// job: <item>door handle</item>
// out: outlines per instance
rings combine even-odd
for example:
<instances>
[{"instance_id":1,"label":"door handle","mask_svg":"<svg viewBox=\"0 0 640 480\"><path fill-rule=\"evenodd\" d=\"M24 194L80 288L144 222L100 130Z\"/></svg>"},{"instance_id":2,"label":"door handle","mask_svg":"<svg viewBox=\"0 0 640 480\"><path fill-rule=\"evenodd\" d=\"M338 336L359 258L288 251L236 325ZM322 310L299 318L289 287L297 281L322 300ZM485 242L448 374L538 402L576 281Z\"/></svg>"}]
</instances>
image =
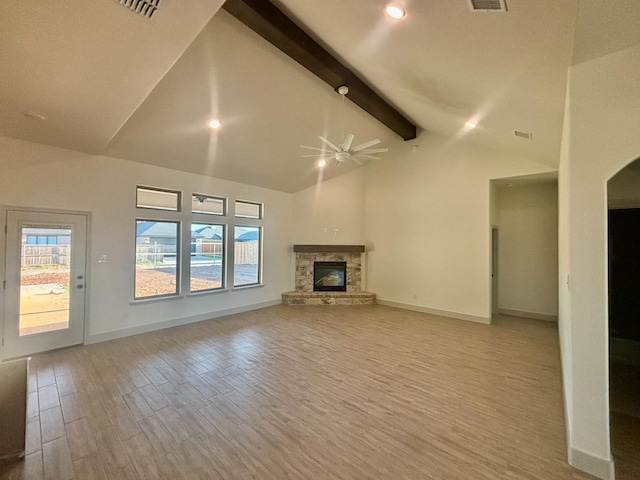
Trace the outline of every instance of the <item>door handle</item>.
<instances>
[{"instance_id":1,"label":"door handle","mask_svg":"<svg viewBox=\"0 0 640 480\"><path fill-rule=\"evenodd\" d=\"M80 289L84 288L84 285L81 284L76 286L78 287L76 288Z\"/></svg>"}]
</instances>

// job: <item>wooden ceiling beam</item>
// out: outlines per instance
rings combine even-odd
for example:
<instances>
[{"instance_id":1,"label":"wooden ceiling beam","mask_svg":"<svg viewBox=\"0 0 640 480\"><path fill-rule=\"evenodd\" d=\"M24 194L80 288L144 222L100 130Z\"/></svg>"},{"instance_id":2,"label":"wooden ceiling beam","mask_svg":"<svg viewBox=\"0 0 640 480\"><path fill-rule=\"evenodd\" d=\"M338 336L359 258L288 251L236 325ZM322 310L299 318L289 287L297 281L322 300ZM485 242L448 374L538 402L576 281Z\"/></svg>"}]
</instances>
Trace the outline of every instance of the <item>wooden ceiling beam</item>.
<instances>
[{"instance_id":1,"label":"wooden ceiling beam","mask_svg":"<svg viewBox=\"0 0 640 480\"><path fill-rule=\"evenodd\" d=\"M268 0L226 0L222 8L324 81L337 91L338 87L345 85L349 87L348 98L405 140L416 139L417 127L401 113L376 93L360 78L338 60Z\"/></svg>"}]
</instances>

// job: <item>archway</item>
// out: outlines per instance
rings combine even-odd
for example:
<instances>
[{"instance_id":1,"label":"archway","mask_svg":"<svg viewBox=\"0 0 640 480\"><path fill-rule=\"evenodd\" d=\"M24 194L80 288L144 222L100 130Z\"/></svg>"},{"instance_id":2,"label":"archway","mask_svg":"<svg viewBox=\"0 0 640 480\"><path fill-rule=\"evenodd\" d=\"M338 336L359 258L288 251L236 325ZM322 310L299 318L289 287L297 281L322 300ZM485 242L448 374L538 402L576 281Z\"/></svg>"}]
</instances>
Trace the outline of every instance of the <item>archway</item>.
<instances>
[{"instance_id":1,"label":"archway","mask_svg":"<svg viewBox=\"0 0 640 480\"><path fill-rule=\"evenodd\" d=\"M617 479L640 478L640 452L636 449L640 436L640 281L640 185L640 158L623 168L607 182L608 230L608 287L609 375L609 390L611 447L615 462Z\"/></svg>"}]
</instances>

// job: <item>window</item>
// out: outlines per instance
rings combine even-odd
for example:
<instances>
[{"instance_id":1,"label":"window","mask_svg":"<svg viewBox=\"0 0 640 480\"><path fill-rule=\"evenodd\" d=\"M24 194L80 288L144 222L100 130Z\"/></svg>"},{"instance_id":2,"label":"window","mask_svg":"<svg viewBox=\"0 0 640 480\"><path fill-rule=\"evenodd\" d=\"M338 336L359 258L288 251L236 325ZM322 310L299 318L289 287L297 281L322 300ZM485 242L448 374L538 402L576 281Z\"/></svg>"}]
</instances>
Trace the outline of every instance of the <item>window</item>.
<instances>
[{"instance_id":1,"label":"window","mask_svg":"<svg viewBox=\"0 0 640 480\"><path fill-rule=\"evenodd\" d=\"M226 199L223 198L194 193L192 196L192 205L191 209L193 213L197 213L215 215L226 215Z\"/></svg>"},{"instance_id":2,"label":"window","mask_svg":"<svg viewBox=\"0 0 640 480\"><path fill-rule=\"evenodd\" d=\"M171 295L179 293L179 222L173 221L141 220L136 221L136 257L135 280L135 299Z\"/></svg>"},{"instance_id":3,"label":"window","mask_svg":"<svg viewBox=\"0 0 640 480\"><path fill-rule=\"evenodd\" d=\"M191 227L190 256L190 292L197 292L224 288L225 268L225 226L214 224L192 223Z\"/></svg>"},{"instance_id":4,"label":"window","mask_svg":"<svg viewBox=\"0 0 640 480\"><path fill-rule=\"evenodd\" d=\"M263 206L261 203L242 201L237 200L235 203L235 216L240 218L244 218L261 219L263 215Z\"/></svg>"},{"instance_id":5,"label":"window","mask_svg":"<svg viewBox=\"0 0 640 480\"><path fill-rule=\"evenodd\" d=\"M234 229L234 287L259 284L261 281L261 269L262 231L261 227L235 226Z\"/></svg>"},{"instance_id":6,"label":"window","mask_svg":"<svg viewBox=\"0 0 640 480\"><path fill-rule=\"evenodd\" d=\"M136 186L136 208L141 209L153 209L152 218L143 213L135 221L135 238L134 301L162 297L175 297L186 292L196 294L223 290L230 287L260 286L262 282L262 263L263 235L262 222L264 206L259 202L235 200L233 205L235 218L227 223L227 199L220 196L190 192L184 197L182 191L154 187ZM31 231L26 241L35 245L54 240L61 244L68 243L68 239L43 236ZM233 238L233 244L228 244L227 240Z\"/></svg>"},{"instance_id":7,"label":"window","mask_svg":"<svg viewBox=\"0 0 640 480\"><path fill-rule=\"evenodd\" d=\"M26 235L26 245L56 245L58 242L58 237L53 235ZM68 237L64 236L63 239ZM32 230L34 229L29 229Z\"/></svg>"},{"instance_id":8,"label":"window","mask_svg":"<svg viewBox=\"0 0 640 480\"><path fill-rule=\"evenodd\" d=\"M138 186L136 191L137 195L136 206L139 208L144 208L160 210L179 211L180 209L180 192L176 191L159 189L155 188Z\"/></svg>"}]
</instances>

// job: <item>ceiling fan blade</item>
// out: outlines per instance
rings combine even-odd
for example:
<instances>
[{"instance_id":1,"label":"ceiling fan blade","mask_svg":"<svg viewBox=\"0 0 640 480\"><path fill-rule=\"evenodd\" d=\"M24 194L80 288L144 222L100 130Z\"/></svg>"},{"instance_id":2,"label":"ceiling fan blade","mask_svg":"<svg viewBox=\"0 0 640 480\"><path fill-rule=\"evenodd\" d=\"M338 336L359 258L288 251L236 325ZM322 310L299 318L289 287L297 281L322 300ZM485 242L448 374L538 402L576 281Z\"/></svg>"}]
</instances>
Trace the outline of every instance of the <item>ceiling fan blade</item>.
<instances>
[{"instance_id":1,"label":"ceiling fan blade","mask_svg":"<svg viewBox=\"0 0 640 480\"><path fill-rule=\"evenodd\" d=\"M331 151L326 150L326 148L321 148L306 146L301 145L300 148L310 149L311 150L315 150L323 152L332 153Z\"/></svg>"},{"instance_id":2,"label":"ceiling fan blade","mask_svg":"<svg viewBox=\"0 0 640 480\"><path fill-rule=\"evenodd\" d=\"M363 143L352 148L351 151L356 152L360 151L377 144L380 143L380 139L373 139L373 140Z\"/></svg>"},{"instance_id":3,"label":"ceiling fan blade","mask_svg":"<svg viewBox=\"0 0 640 480\"><path fill-rule=\"evenodd\" d=\"M380 157L371 155L362 154L358 154L359 159L360 158L375 159L380 159ZM354 158L353 156L350 158Z\"/></svg>"},{"instance_id":4,"label":"ceiling fan blade","mask_svg":"<svg viewBox=\"0 0 640 480\"><path fill-rule=\"evenodd\" d=\"M358 154L362 154L379 153L385 153L389 151L389 149L387 148L379 148L377 149L370 149L362 150L358 151Z\"/></svg>"},{"instance_id":5,"label":"ceiling fan blade","mask_svg":"<svg viewBox=\"0 0 640 480\"><path fill-rule=\"evenodd\" d=\"M362 166L362 162L361 162L353 156L350 157L357 165Z\"/></svg>"},{"instance_id":6,"label":"ceiling fan blade","mask_svg":"<svg viewBox=\"0 0 640 480\"><path fill-rule=\"evenodd\" d=\"M324 143L336 151L340 151L340 148L339 148L324 137L322 136L317 137Z\"/></svg>"},{"instance_id":7,"label":"ceiling fan blade","mask_svg":"<svg viewBox=\"0 0 640 480\"><path fill-rule=\"evenodd\" d=\"M314 154L303 155L299 156L302 158L315 157L330 157L332 156L332 152L328 152L324 153L320 153Z\"/></svg>"},{"instance_id":8,"label":"ceiling fan blade","mask_svg":"<svg viewBox=\"0 0 640 480\"><path fill-rule=\"evenodd\" d=\"M354 139L354 135L352 134L347 134L343 142L342 149L345 151L349 151L349 150Z\"/></svg>"}]
</instances>

